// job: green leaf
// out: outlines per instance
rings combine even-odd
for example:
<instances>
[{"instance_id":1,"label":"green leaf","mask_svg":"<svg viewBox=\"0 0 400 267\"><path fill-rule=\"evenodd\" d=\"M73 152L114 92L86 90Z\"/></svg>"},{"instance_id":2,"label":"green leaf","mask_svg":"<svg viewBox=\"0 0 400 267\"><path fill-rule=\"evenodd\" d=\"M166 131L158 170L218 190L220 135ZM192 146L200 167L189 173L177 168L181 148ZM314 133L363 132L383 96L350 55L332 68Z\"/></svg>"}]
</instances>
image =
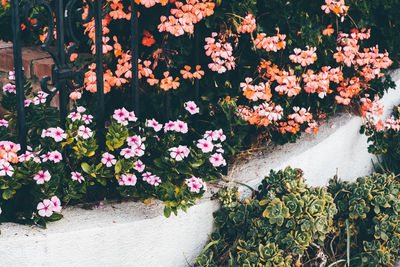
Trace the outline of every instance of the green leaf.
<instances>
[{"instance_id":1,"label":"green leaf","mask_svg":"<svg viewBox=\"0 0 400 267\"><path fill-rule=\"evenodd\" d=\"M171 209L166 207L164 209L164 216L168 218L170 217L171 213Z\"/></svg>"},{"instance_id":2,"label":"green leaf","mask_svg":"<svg viewBox=\"0 0 400 267\"><path fill-rule=\"evenodd\" d=\"M81 164L81 166L82 170L86 173L90 174L91 173L91 169L90 165L84 162Z\"/></svg>"},{"instance_id":3,"label":"green leaf","mask_svg":"<svg viewBox=\"0 0 400 267\"><path fill-rule=\"evenodd\" d=\"M7 200L12 198L13 194L13 190L9 189L8 189L6 190L2 193L2 195L3 199Z\"/></svg>"},{"instance_id":4,"label":"green leaf","mask_svg":"<svg viewBox=\"0 0 400 267\"><path fill-rule=\"evenodd\" d=\"M120 160L118 160L115 166L115 173L120 173L122 169L122 164Z\"/></svg>"}]
</instances>

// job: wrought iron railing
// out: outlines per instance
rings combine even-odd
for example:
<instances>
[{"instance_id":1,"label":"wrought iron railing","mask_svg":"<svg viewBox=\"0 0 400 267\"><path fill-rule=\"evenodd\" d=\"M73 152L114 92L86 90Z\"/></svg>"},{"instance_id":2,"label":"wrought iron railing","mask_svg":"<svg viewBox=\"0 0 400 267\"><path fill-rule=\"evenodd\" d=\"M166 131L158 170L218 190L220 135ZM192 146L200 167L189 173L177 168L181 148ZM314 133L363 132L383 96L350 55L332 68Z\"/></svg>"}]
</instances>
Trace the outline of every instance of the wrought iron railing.
<instances>
[{"instance_id":1,"label":"wrought iron railing","mask_svg":"<svg viewBox=\"0 0 400 267\"><path fill-rule=\"evenodd\" d=\"M24 94L21 43L21 26L22 21L28 27L34 28L38 26L29 22L32 9L40 7L47 15L36 19L46 19L46 26L48 27L47 36L42 45L42 49L50 54L54 62L52 77L46 76L41 79L41 89L52 96L58 92L59 96L60 124L65 125L69 104L69 91L81 88L84 84L84 71L74 69L70 61L71 54L77 51L81 44L74 32L76 14L83 11L76 8L78 0L11 0L13 46L17 108L17 122L18 140L24 151L27 145L27 130L24 106ZM95 24L95 53L97 96L97 134L100 144L104 142L105 109L104 104L103 60L102 45L102 0L86 0L89 10L88 15L84 19L79 15L80 23L84 24L94 20ZM132 62L132 79L130 89L131 100L129 100L131 107L139 117L139 101L138 58L138 7L135 0L131 0L131 21L130 25ZM56 50L51 48L50 43L56 39ZM55 87L54 91L48 88L49 80ZM56 38L54 38L54 30L56 30ZM65 50L67 39L69 44Z\"/></svg>"}]
</instances>

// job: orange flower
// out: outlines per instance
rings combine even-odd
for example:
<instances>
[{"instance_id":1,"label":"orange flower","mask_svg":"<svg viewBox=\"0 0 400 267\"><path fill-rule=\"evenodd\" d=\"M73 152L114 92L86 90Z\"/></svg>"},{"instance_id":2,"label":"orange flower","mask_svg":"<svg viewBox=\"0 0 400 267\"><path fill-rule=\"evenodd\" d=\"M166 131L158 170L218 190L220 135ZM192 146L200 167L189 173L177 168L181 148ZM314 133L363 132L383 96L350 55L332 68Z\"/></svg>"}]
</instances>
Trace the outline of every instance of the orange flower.
<instances>
[{"instance_id":1,"label":"orange flower","mask_svg":"<svg viewBox=\"0 0 400 267\"><path fill-rule=\"evenodd\" d=\"M202 66L198 65L196 67L196 72L193 73L193 77L199 79L203 78L201 77L204 76L204 71L199 69L201 69L201 67Z\"/></svg>"},{"instance_id":2,"label":"orange flower","mask_svg":"<svg viewBox=\"0 0 400 267\"><path fill-rule=\"evenodd\" d=\"M328 26L327 28L323 30L323 35L331 36L334 32L334 28L333 30L332 25L328 25Z\"/></svg>"},{"instance_id":3,"label":"orange flower","mask_svg":"<svg viewBox=\"0 0 400 267\"><path fill-rule=\"evenodd\" d=\"M156 80L153 73L152 75L151 73L150 78L147 79L147 83L148 82L150 86L154 86L154 85L159 83L159 81L157 78Z\"/></svg>"},{"instance_id":4,"label":"orange flower","mask_svg":"<svg viewBox=\"0 0 400 267\"><path fill-rule=\"evenodd\" d=\"M76 53L72 53L70 56L70 62L74 62L78 57L78 54Z\"/></svg>"},{"instance_id":5,"label":"orange flower","mask_svg":"<svg viewBox=\"0 0 400 267\"><path fill-rule=\"evenodd\" d=\"M152 47L150 46L154 45L155 41L154 36L151 34L146 30L143 31L144 36L142 40L142 44L145 46Z\"/></svg>"},{"instance_id":6,"label":"orange flower","mask_svg":"<svg viewBox=\"0 0 400 267\"><path fill-rule=\"evenodd\" d=\"M182 75L183 79L189 79L193 78L193 74L190 72L191 68L190 66L186 65L184 66L184 70L180 70L180 72Z\"/></svg>"}]
</instances>

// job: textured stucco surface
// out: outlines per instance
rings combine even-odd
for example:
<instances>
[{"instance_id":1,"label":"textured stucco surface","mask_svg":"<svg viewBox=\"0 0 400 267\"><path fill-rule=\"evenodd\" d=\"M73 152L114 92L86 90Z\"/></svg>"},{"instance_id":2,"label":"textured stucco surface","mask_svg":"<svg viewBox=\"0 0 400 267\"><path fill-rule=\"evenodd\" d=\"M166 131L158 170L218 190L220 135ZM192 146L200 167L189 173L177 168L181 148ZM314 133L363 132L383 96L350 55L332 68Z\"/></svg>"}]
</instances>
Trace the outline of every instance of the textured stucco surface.
<instances>
[{"instance_id":1,"label":"textured stucco surface","mask_svg":"<svg viewBox=\"0 0 400 267\"><path fill-rule=\"evenodd\" d=\"M169 219L163 217L162 204L146 205L142 203L133 203L107 204L101 209L85 210L77 208L68 208L63 211L64 219L48 225L48 229L44 230L37 227L23 226L9 223L0 225L0 267L47 266L108 266L173 267L188 266L201 251L213 229L213 212L218 209L218 203L214 200L210 200L210 194L185 213L180 212L178 216L172 215ZM349 114L341 114L331 119L321 127L320 132L316 135L305 134L297 143L277 147L273 146L268 150L232 167L228 176L229 180L245 183L255 188L263 178L272 169L278 170L287 166L302 168L309 184L319 186L326 185L329 178L336 174L343 179L352 181L359 176L369 174L373 169L371 161L375 158L367 153L367 138L358 133L363 119ZM390 114L393 105L400 103L400 90L392 90L384 97L385 111L384 117ZM400 89L400 70L392 75ZM241 187L242 191L246 194L246 189Z\"/></svg>"},{"instance_id":2,"label":"textured stucco surface","mask_svg":"<svg viewBox=\"0 0 400 267\"><path fill-rule=\"evenodd\" d=\"M0 226L2 233L0 237L0 266L4 267L43 266L89 266L134 266L140 267L187 266L187 262L193 262L195 257L199 254L205 245L213 228L213 222L212 213L218 209L218 203L204 198L199 204L189 209L187 213L182 212L169 218L164 217L161 205L150 206L140 203L126 203L110 205L105 205L103 209L85 210L74 208L69 208L62 212L65 218L60 221L49 224L46 230L38 228L7 223Z\"/></svg>"}]
</instances>

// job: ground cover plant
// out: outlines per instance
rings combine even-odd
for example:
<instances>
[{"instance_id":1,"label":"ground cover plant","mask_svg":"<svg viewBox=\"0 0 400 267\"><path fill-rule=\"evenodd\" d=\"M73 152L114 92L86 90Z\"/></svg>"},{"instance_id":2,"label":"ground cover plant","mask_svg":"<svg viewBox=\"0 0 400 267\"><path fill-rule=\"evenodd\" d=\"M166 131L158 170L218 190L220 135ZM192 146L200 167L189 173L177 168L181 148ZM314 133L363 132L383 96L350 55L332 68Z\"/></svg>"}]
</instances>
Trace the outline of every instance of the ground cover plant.
<instances>
[{"instance_id":1,"label":"ground cover plant","mask_svg":"<svg viewBox=\"0 0 400 267\"><path fill-rule=\"evenodd\" d=\"M305 185L301 170L288 167L284 170L270 173L250 198L240 201L237 188L225 188L218 193L222 208L214 214L216 230L211 236L210 242L196 260L196 266L357 266L392 266L400 257L399 249L400 213L400 183L398 178L392 174L381 174L375 173L369 176L358 178L355 183L342 182L336 177L330 180L328 188L311 188Z\"/></svg>"}]
</instances>

